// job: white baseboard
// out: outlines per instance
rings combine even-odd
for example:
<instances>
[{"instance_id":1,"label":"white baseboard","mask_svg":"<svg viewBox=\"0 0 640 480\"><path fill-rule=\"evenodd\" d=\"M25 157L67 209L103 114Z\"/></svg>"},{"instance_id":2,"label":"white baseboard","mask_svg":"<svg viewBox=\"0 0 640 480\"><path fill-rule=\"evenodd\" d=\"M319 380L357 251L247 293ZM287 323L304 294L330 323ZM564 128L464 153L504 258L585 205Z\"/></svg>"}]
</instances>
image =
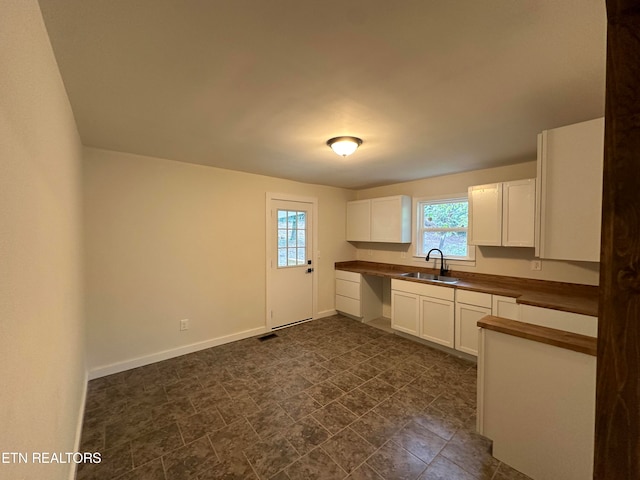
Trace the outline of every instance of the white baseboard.
<instances>
[{"instance_id":1,"label":"white baseboard","mask_svg":"<svg viewBox=\"0 0 640 480\"><path fill-rule=\"evenodd\" d=\"M98 378L154 363L220 345L262 334L270 331L264 326L248 330L233 334L204 341L155 353L148 355L94 368L89 373L89 380Z\"/></svg>"},{"instance_id":2,"label":"white baseboard","mask_svg":"<svg viewBox=\"0 0 640 480\"><path fill-rule=\"evenodd\" d=\"M327 310L318 312L316 317L314 318L322 318L330 316L335 315L338 313L335 309L330 309L332 310Z\"/></svg>"}]
</instances>

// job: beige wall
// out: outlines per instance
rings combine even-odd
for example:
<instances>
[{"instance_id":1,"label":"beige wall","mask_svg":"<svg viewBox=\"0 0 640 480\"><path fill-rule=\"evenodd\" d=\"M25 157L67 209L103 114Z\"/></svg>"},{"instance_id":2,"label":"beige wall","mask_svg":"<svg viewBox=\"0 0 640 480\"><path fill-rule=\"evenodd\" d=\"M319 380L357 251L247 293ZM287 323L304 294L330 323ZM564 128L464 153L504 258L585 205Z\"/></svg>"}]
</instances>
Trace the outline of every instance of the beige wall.
<instances>
[{"instance_id":1,"label":"beige wall","mask_svg":"<svg viewBox=\"0 0 640 480\"><path fill-rule=\"evenodd\" d=\"M0 376L0 452L24 452L30 457L32 452L74 452L86 381L86 373L84 364L81 277L80 181L81 147L74 120L36 0L2 1L0 20ZM68 464L34 464L30 462L26 464L0 464L0 478L15 479L32 478L61 479L72 478L74 468Z\"/></svg>"},{"instance_id":2,"label":"beige wall","mask_svg":"<svg viewBox=\"0 0 640 480\"><path fill-rule=\"evenodd\" d=\"M423 266L423 258L412 259L410 247L367 243L354 245L344 241L345 205L348 200L404 193L416 197L465 192L468 185L535 177L535 162L427 179L357 192L136 155L86 148L84 155L84 217L89 367L95 377L259 332L265 327L266 286L265 281L265 192L317 197L319 204L318 315L330 312L334 309L333 262L356 259ZM455 266L453 269L572 282L598 284L598 264L544 261L540 273L529 270L534 249L483 247L477 249L476 266ZM181 333L177 327L181 318L190 319L190 330Z\"/></svg>"},{"instance_id":3,"label":"beige wall","mask_svg":"<svg viewBox=\"0 0 640 480\"><path fill-rule=\"evenodd\" d=\"M254 331L265 326L266 279L265 211L266 191L318 198L319 262L317 266L319 283L318 310L320 315L334 309L334 262L355 258L355 248L344 240L345 202L356 197L351 191L160 159L86 148L84 175L86 273L89 365L94 374L102 374L156 358L158 353L175 354L187 346ZM190 319L189 331L180 332L177 325L182 318Z\"/></svg>"},{"instance_id":4,"label":"beige wall","mask_svg":"<svg viewBox=\"0 0 640 480\"><path fill-rule=\"evenodd\" d=\"M571 262L542 260L542 271L531 271L530 262L534 257L534 248L496 247L476 247L476 266L452 265L454 270L521 277L596 285L598 284L599 264L587 262ZM526 163L443 176L358 191L358 198L362 199L401 194L409 195L415 198L453 194L466 192L468 186L536 177L536 161ZM369 243L358 243L357 259L362 260L418 266L426 266L424 258L413 258L413 245L389 245ZM406 258L401 257L406 253Z\"/></svg>"}]
</instances>

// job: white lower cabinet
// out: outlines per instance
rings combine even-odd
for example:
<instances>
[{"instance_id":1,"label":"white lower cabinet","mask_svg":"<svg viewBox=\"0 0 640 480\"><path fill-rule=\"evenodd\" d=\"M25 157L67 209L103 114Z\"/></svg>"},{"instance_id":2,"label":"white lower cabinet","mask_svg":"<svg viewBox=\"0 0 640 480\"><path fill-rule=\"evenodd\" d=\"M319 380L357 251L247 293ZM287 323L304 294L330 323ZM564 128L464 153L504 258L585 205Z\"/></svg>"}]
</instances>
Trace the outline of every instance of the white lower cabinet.
<instances>
[{"instance_id":1,"label":"white lower cabinet","mask_svg":"<svg viewBox=\"0 0 640 480\"><path fill-rule=\"evenodd\" d=\"M492 295L492 315L498 317L505 318L513 320L519 320L519 306L516 302L516 298L496 295Z\"/></svg>"},{"instance_id":2,"label":"white lower cabinet","mask_svg":"<svg viewBox=\"0 0 640 480\"><path fill-rule=\"evenodd\" d=\"M335 270L335 310L363 321L368 321L382 316L382 278L374 276L362 275L358 273L339 270Z\"/></svg>"},{"instance_id":3,"label":"white lower cabinet","mask_svg":"<svg viewBox=\"0 0 640 480\"><path fill-rule=\"evenodd\" d=\"M412 335L419 335L418 331L419 325L420 299L419 295L412 293L401 291L392 290L391 297L392 309L391 324L392 328Z\"/></svg>"},{"instance_id":4,"label":"white lower cabinet","mask_svg":"<svg viewBox=\"0 0 640 480\"><path fill-rule=\"evenodd\" d=\"M598 318L594 316L590 316L581 314L563 311L522 304L520 312L520 320L524 322L579 334L593 337L597 337L598 331Z\"/></svg>"},{"instance_id":5,"label":"white lower cabinet","mask_svg":"<svg viewBox=\"0 0 640 480\"><path fill-rule=\"evenodd\" d=\"M420 297L420 337L427 340L437 343L450 348L454 348L454 302L449 300L444 300L431 297Z\"/></svg>"},{"instance_id":6,"label":"white lower cabinet","mask_svg":"<svg viewBox=\"0 0 640 480\"><path fill-rule=\"evenodd\" d=\"M458 290L456 295L455 310L455 349L477 357L478 353L478 338L480 329L477 325L478 320L485 316L492 314L492 295L484 293L462 290Z\"/></svg>"},{"instance_id":7,"label":"white lower cabinet","mask_svg":"<svg viewBox=\"0 0 640 480\"><path fill-rule=\"evenodd\" d=\"M335 307L337 311L351 315L355 317L362 317L361 298L361 275L354 272L336 270L335 277L336 282L335 287L336 296L335 303Z\"/></svg>"},{"instance_id":8,"label":"white lower cabinet","mask_svg":"<svg viewBox=\"0 0 640 480\"><path fill-rule=\"evenodd\" d=\"M392 309L392 328L452 348L454 344L454 298L455 294L453 288L392 279L391 303Z\"/></svg>"}]
</instances>

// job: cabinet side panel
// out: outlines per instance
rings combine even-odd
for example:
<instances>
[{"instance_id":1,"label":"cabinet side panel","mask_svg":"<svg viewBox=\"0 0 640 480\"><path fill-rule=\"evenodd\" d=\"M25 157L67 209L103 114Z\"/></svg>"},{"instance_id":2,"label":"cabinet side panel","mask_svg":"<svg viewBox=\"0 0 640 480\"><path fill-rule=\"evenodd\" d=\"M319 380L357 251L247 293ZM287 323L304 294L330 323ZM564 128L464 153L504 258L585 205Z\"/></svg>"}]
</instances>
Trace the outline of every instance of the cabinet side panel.
<instances>
[{"instance_id":1,"label":"cabinet side panel","mask_svg":"<svg viewBox=\"0 0 640 480\"><path fill-rule=\"evenodd\" d=\"M534 253L536 257L544 257L544 247L543 243L544 235L542 213L545 209L544 198L544 188L546 184L546 180L544 176L544 162L546 139L546 132L543 132L537 136L537 153L536 176L535 199L535 211L534 234Z\"/></svg>"},{"instance_id":2,"label":"cabinet side panel","mask_svg":"<svg viewBox=\"0 0 640 480\"><path fill-rule=\"evenodd\" d=\"M546 479L583 480L592 478L596 357L495 332L484 330L483 358L480 362L482 369L482 417L483 434L493 441L493 456L533 478Z\"/></svg>"},{"instance_id":3,"label":"cabinet side panel","mask_svg":"<svg viewBox=\"0 0 640 480\"><path fill-rule=\"evenodd\" d=\"M599 261L600 251L600 235L604 138L604 119L595 120L548 131L546 139L545 176L544 200L545 204L542 214L544 241L544 258L581 261Z\"/></svg>"}]
</instances>

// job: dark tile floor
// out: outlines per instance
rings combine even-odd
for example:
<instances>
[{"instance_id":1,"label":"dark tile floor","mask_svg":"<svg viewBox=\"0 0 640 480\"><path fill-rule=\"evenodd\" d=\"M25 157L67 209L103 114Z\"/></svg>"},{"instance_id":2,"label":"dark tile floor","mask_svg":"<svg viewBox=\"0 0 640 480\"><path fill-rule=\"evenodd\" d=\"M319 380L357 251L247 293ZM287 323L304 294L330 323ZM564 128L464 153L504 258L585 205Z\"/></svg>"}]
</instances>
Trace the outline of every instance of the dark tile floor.
<instances>
[{"instance_id":1,"label":"dark tile floor","mask_svg":"<svg viewBox=\"0 0 640 480\"><path fill-rule=\"evenodd\" d=\"M316 479L522 480L528 478L490 456L491 442L475 433L476 365L425 346L338 315L279 330L276 337L268 340L247 339L90 381L81 450L102 452L103 463L80 465L76 479L147 480L275 479L279 480Z\"/></svg>"}]
</instances>

